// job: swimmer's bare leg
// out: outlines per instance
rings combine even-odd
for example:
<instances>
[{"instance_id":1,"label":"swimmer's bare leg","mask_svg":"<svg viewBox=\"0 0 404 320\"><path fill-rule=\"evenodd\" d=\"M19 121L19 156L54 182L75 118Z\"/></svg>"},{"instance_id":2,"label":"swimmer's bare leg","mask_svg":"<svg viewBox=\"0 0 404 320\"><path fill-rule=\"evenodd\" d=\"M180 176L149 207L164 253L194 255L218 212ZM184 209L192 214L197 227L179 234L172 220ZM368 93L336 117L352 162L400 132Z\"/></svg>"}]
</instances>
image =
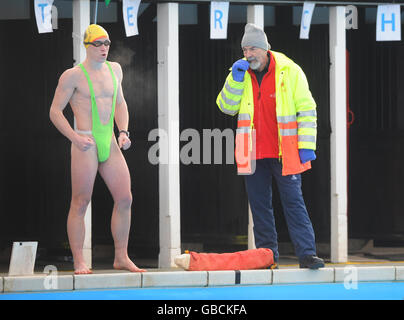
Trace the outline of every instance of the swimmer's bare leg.
<instances>
[{"instance_id":1,"label":"swimmer's bare leg","mask_svg":"<svg viewBox=\"0 0 404 320\"><path fill-rule=\"evenodd\" d=\"M75 274L88 274L92 272L85 263L83 253L83 249L85 234L84 218L89 202L90 202L95 179L97 173L98 165L97 150L95 146L86 151L81 151L74 145L72 145L71 152L71 168L72 190L72 198L67 223L67 229L70 246L73 256Z\"/></svg>"},{"instance_id":2,"label":"swimmer's bare leg","mask_svg":"<svg viewBox=\"0 0 404 320\"><path fill-rule=\"evenodd\" d=\"M115 255L113 267L117 269L127 270L133 272L142 272L147 271L139 268L129 259L127 251L129 234L131 217L131 208L132 200L130 174L125 160L114 138L112 139L110 156L107 161L99 164L99 171L107 186L111 193L114 200L114 205L111 222L111 228L115 249Z\"/></svg>"}]
</instances>

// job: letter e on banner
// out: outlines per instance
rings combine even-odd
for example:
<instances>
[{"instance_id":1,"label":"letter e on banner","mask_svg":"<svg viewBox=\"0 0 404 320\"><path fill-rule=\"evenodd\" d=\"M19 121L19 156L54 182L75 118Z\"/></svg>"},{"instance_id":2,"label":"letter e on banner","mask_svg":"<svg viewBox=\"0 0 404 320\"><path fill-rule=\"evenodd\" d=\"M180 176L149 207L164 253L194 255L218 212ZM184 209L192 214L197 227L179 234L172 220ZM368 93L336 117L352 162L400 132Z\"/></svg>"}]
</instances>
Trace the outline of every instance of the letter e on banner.
<instances>
[{"instance_id":1,"label":"letter e on banner","mask_svg":"<svg viewBox=\"0 0 404 320\"><path fill-rule=\"evenodd\" d=\"M127 37L134 36L138 34L138 28L137 21L138 11L140 4L141 0L123 0L123 18L125 27L126 35Z\"/></svg>"},{"instance_id":2,"label":"letter e on banner","mask_svg":"<svg viewBox=\"0 0 404 320\"><path fill-rule=\"evenodd\" d=\"M400 5L379 5L377 10L376 37L376 41L401 41L401 18Z\"/></svg>"},{"instance_id":3,"label":"letter e on banner","mask_svg":"<svg viewBox=\"0 0 404 320\"><path fill-rule=\"evenodd\" d=\"M54 0L35 0L34 3L34 7L35 15L39 34L40 33L46 33L53 32L51 18L52 20L52 13L51 13Z\"/></svg>"},{"instance_id":4,"label":"letter e on banner","mask_svg":"<svg viewBox=\"0 0 404 320\"><path fill-rule=\"evenodd\" d=\"M210 23L210 39L227 39L228 12L229 10L229 2L217 2L211 2Z\"/></svg>"}]
</instances>

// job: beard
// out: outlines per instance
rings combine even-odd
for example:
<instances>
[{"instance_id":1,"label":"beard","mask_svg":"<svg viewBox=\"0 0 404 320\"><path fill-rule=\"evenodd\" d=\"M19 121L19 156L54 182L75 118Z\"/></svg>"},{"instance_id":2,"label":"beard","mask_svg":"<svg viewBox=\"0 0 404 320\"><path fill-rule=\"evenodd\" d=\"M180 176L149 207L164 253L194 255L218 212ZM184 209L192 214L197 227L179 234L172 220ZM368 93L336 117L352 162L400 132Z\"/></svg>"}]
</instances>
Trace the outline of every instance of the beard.
<instances>
[{"instance_id":1,"label":"beard","mask_svg":"<svg viewBox=\"0 0 404 320\"><path fill-rule=\"evenodd\" d=\"M252 60L248 60L250 64L250 68L253 70L256 70L260 68L261 64L258 60L254 59L250 59Z\"/></svg>"}]
</instances>

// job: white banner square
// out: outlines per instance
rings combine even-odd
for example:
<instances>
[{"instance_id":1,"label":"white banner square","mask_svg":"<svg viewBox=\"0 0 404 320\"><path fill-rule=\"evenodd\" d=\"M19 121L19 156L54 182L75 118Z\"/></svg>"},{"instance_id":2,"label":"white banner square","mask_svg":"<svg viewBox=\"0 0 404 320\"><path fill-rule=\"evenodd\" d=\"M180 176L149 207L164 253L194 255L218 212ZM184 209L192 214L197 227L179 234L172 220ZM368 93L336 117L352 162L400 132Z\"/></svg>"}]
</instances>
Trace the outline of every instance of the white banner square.
<instances>
[{"instance_id":1,"label":"white banner square","mask_svg":"<svg viewBox=\"0 0 404 320\"><path fill-rule=\"evenodd\" d=\"M315 4L314 2L304 2L304 3L301 20L300 35L300 39L309 39L309 34L311 23L313 12L314 12Z\"/></svg>"},{"instance_id":2,"label":"white banner square","mask_svg":"<svg viewBox=\"0 0 404 320\"><path fill-rule=\"evenodd\" d=\"M52 21L51 23L52 15L51 13L52 9L52 5L54 1L55 0L35 0L34 3L34 7L35 15L39 34L40 33L46 33L53 32L52 27Z\"/></svg>"},{"instance_id":3,"label":"white banner square","mask_svg":"<svg viewBox=\"0 0 404 320\"><path fill-rule=\"evenodd\" d=\"M125 27L126 35L127 37L134 36L138 34L138 28L137 21L138 11L140 4L141 0L123 0L123 18Z\"/></svg>"},{"instance_id":4,"label":"white banner square","mask_svg":"<svg viewBox=\"0 0 404 320\"><path fill-rule=\"evenodd\" d=\"M400 5L379 5L377 11L376 36L376 41L401 41L401 18Z\"/></svg>"},{"instance_id":5,"label":"white banner square","mask_svg":"<svg viewBox=\"0 0 404 320\"><path fill-rule=\"evenodd\" d=\"M227 39L228 14L229 10L229 2L217 2L211 2L210 21L210 39Z\"/></svg>"}]
</instances>

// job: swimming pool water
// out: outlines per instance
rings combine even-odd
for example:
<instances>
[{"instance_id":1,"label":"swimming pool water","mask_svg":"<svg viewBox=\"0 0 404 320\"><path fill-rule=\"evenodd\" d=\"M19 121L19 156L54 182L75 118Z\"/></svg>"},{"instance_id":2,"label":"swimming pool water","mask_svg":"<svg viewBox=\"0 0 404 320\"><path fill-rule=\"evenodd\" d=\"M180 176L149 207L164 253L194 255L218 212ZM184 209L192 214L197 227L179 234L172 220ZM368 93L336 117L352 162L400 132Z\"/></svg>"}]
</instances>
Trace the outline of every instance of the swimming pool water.
<instances>
[{"instance_id":1,"label":"swimming pool water","mask_svg":"<svg viewBox=\"0 0 404 320\"><path fill-rule=\"evenodd\" d=\"M361 282L357 284L357 288L346 289L343 283L307 284L272 285L262 286L245 286L211 287L171 288L146 288L111 290L78 290L58 292L14 293L4 293L0 294L0 300L404 300L404 282Z\"/></svg>"}]
</instances>

